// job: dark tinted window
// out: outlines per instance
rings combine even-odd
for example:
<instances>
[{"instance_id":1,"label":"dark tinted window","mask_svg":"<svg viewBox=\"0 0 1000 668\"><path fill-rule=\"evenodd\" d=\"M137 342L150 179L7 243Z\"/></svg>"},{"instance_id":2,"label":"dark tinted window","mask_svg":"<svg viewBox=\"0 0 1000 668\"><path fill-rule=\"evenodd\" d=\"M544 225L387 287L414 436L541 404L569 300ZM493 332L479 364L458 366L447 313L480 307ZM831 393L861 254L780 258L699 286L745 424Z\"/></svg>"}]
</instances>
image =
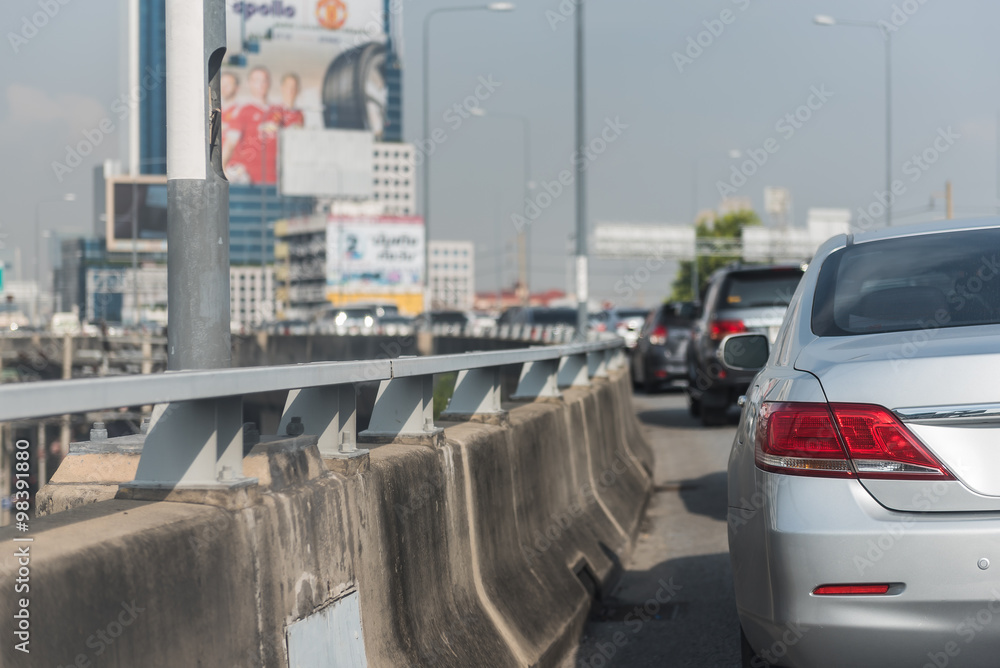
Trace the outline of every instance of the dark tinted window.
<instances>
[{"instance_id":1,"label":"dark tinted window","mask_svg":"<svg viewBox=\"0 0 1000 668\"><path fill-rule=\"evenodd\" d=\"M658 310L657 324L667 325L672 324L676 325L683 324L689 324L694 317L695 313L695 305L689 302L684 303L674 303L666 304Z\"/></svg>"},{"instance_id":2,"label":"dark tinted window","mask_svg":"<svg viewBox=\"0 0 1000 668\"><path fill-rule=\"evenodd\" d=\"M1000 229L991 229L926 235L859 244L834 253L825 262L820 273L812 316L812 329L818 336L839 336L879 332L1000 323Z\"/></svg>"},{"instance_id":3,"label":"dark tinted window","mask_svg":"<svg viewBox=\"0 0 1000 668\"><path fill-rule=\"evenodd\" d=\"M717 309L736 308L750 308L783 307L788 305L802 276L802 271L798 269L777 269L746 272L733 272L727 276L719 294Z\"/></svg>"},{"instance_id":4,"label":"dark tinted window","mask_svg":"<svg viewBox=\"0 0 1000 668\"><path fill-rule=\"evenodd\" d=\"M436 324L457 325L463 325L467 323L467 316L462 312L441 312L432 314L432 322Z\"/></svg>"}]
</instances>

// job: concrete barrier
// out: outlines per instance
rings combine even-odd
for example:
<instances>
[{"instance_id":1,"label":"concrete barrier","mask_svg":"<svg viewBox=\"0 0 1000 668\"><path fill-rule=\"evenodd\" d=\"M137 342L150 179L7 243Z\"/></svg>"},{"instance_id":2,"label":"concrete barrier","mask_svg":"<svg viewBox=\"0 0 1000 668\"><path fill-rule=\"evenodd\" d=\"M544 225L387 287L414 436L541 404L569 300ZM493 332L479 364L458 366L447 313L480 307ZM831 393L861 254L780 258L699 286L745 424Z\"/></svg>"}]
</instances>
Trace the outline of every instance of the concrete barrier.
<instances>
[{"instance_id":1,"label":"concrete barrier","mask_svg":"<svg viewBox=\"0 0 1000 668\"><path fill-rule=\"evenodd\" d=\"M563 400L510 405L509 424L444 423L445 435L436 446L390 444L375 448L357 473L344 477L330 471L310 436L258 444L244 462L244 473L258 478L259 484L236 494L166 495L163 503L114 499L31 520L28 532L0 529L0 541L7 545L0 570L0 616L5 620L0 664L7 666L289 666L291 658L308 666L308 652L335 652L349 666L558 666L575 646L593 599L631 548L650 490L651 453L643 440L633 411L627 371L617 371L585 388L566 390ZM30 655L16 650L17 613L27 608ZM18 581L27 579L29 590L14 594Z\"/></svg>"}]
</instances>

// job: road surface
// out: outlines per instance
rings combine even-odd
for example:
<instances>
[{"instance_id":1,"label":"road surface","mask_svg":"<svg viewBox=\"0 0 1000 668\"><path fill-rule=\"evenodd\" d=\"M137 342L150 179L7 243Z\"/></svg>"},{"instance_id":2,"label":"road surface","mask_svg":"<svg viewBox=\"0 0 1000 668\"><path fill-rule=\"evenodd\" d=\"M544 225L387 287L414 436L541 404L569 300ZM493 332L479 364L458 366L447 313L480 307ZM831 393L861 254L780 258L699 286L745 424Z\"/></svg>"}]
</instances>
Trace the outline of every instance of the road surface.
<instances>
[{"instance_id":1,"label":"road surface","mask_svg":"<svg viewBox=\"0 0 1000 668\"><path fill-rule=\"evenodd\" d=\"M575 656L566 668L657 667L740 668L739 635L728 554L726 524L726 465L738 415L731 413L728 426L707 429L688 415L683 393L647 395L636 393L633 403L656 458L654 491L636 546L615 589L605 596L587 625Z\"/></svg>"}]
</instances>

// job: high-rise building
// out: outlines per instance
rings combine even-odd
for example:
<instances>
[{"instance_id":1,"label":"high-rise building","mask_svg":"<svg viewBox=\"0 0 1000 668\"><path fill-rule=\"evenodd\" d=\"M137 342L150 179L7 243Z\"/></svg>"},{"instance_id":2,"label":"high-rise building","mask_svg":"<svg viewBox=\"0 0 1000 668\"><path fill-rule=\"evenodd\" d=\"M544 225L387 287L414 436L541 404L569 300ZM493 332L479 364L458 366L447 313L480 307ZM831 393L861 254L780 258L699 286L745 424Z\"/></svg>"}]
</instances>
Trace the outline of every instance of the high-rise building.
<instances>
[{"instance_id":1,"label":"high-rise building","mask_svg":"<svg viewBox=\"0 0 1000 668\"><path fill-rule=\"evenodd\" d=\"M472 241L442 241L430 241L430 268L429 279L433 309L472 310L475 298L475 247Z\"/></svg>"},{"instance_id":2,"label":"high-rise building","mask_svg":"<svg viewBox=\"0 0 1000 668\"><path fill-rule=\"evenodd\" d=\"M138 125L138 147L133 149L133 159L137 155L139 163L132 171L144 174L166 174L166 130L166 86L164 77L146 75L166 71L166 27L165 0L127 0L133 4L132 12L137 12L137 35L130 39L136 42L133 47L138 49L138 81L130 81L129 90L140 86Z\"/></svg>"}]
</instances>

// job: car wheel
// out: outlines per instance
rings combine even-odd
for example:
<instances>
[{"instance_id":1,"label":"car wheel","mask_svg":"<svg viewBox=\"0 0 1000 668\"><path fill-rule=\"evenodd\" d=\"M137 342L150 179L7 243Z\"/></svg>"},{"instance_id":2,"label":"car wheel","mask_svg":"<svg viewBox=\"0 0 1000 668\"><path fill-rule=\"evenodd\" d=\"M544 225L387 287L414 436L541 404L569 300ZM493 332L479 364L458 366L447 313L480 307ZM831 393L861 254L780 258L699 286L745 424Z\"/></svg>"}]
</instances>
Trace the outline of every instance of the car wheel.
<instances>
[{"instance_id":1,"label":"car wheel","mask_svg":"<svg viewBox=\"0 0 1000 668\"><path fill-rule=\"evenodd\" d=\"M726 423L727 407L713 407L701 406L700 416L702 425L708 427L720 426Z\"/></svg>"},{"instance_id":2,"label":"car wheel","mask_svg":"<svg viewBox=\"0 0 1000 668\"><path fill-rule=\"evenodd\" d=\"M741 626L740 632L741 652L741 664L742 668L771 668L772 664L761 658L757 655L755 651L749 643Z\"/></svg>"},{"instance_id":3,"label":"car wheel","mask_svg":"<svg viewBox=\"0 0 1000 668\"><path fill-rule=\"evenodd\" d=\"M700 417L702 408L700 400L696 399L689 394L688 395L688 411L691 417L696 418Z\"/></svg>"}]
</instances>

